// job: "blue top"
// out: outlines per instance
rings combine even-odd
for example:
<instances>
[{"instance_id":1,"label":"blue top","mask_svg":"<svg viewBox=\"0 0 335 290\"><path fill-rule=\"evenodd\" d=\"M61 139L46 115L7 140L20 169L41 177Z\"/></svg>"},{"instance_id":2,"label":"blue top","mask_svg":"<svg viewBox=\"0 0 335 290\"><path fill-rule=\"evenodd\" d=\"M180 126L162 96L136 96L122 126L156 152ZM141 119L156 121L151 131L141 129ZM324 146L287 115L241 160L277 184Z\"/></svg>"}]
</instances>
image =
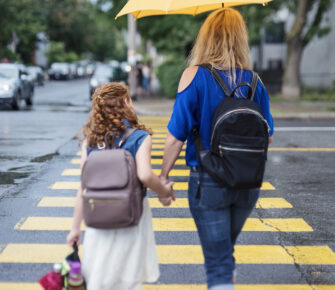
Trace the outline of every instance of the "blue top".
<instances>
[{"instance_id":1,"label":"blue top","mask_svg":"<svg viewBox=\"0 0 335 290\"><path fill-rule=\"evenodd\" d=\"M128 139L121 148L129 151L132 155L135 158L137 151L146 137L146 136L150 134L146 131L142 130L136 130ZM96 147L92 148L87 147L87 155L88 155L94 150L100 150ZM116 138L116 143L114 144L119 144L120 140L121 141L124 134L123 134L119 137L121 138ZM128 126L126 127L131 128L129 122L125 120L124 123Z\"/></svg>"},{"instance_id":2,"label":"blue top","mask_svg":"<svg viewBox=\"0 0 335 290\"><path fill-rule=\"evenodd\" d=\"M187 139L186 158L186 164L189 166L197 166L196 153L194 142L192 136L192 129L198 126L200 136L204 146L207 151L210 147L212 117L216 108L223 100L226 96L221 88L209 71L200 66L194 78L188 87L183 91L178 93L174 106L172 115L168 125L168 130L174 137L183 142ZM262 82L259 79L254 97L254 101L259 105L270 128L270 137L274 132L272 116L270 112L269 96ZM237 83L244 82L251 83L252 77L252 72L248 70L236 69ZM238 97L246 96L249 88L245 86L239 89L237 93ZM221 75L232 92L226 72L220 71Z\"/></svg>"}]
</instances>

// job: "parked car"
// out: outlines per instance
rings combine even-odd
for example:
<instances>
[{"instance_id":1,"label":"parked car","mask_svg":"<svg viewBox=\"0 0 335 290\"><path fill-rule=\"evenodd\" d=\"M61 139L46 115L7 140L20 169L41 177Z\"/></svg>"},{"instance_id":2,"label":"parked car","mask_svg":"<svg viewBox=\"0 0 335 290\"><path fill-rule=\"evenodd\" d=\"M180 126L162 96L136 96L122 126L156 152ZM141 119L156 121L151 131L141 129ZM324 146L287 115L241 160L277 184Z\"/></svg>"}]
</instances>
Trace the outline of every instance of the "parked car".
<instances>
[{"instance_id":1,"label":"parked car","mask_svg":"<svg viewBox=\"0 0 335 290\"><path fill-rule=\"evenodd\" d=\"M115 76L115 69L114 69L108 65L101 65L97 66L95 71L90 80L90 100L91 98L91 97L96 88L101 85L106 84L112 81L116 81Z\"/></svg>"},{"instance_id":2,"label":"parked car","mask_svg":"<svg viewBox=\"0 0 335 290\"><path fill-rule=\"evenodd\" d=\"M35 85L43 86L44 84L44 74L43 69L37 66L30 66L28 67L27 67L29 75L30 74L31 74L35 83Z\"/></svg>"},{"instance_id":3,"label":"parked car","mask_svg":"<svg viewBox=\"0 0 335 290\"><path fill-rule=\"evenodd\" d=\"M73 79L78 78L77 71L77 67L79 66L75 63L71 63L69 64L70 70L70 79Z\"/></svg>"},{"instance_id":4,"label":"parked car","mask_svg":"<svg viewBox=\"0 0 335 290\"><path fill-rule=\"evenodd\" d=\"M65 79L69 79L74 78L71 76L73 76L70 65L67 63L53 63L50 68L48 72L50 80L51 79L56 79L54 80Z\"/></svg>"},{"instance_id":5,"label":"parked car","mask_svg":"<svg viewBox=\"0 0 335 290\"><path fill-rule=\"evenodd\" d=\"M34 93L33 86L29 78L28 74L23 65L15 64L0 64L0 103L6 103L12 106L13 109L20 109L22 101L25 100L27 105L32 105L33 101L33 95Z\"/></svg>"}]
</instances>

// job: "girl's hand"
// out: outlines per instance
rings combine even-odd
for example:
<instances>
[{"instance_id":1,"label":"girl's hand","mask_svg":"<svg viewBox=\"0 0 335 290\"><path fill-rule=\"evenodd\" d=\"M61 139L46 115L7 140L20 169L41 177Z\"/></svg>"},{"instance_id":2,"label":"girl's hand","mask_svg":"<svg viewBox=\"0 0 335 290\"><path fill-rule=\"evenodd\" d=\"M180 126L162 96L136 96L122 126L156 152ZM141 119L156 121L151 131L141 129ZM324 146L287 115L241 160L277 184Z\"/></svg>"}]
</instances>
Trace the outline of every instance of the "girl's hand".
<instances>
[{"instance_id":1,"label":"girl's hand","mask_svg":"<svg viewBox=\"0 0 335 290\"><path fill-rule=\"evenodd\" d=\"M72 247L75 241L76 241L76 242L78 246L80 245L80 241L81 233L80 229L72 229L68 235L67 236L67 243Z\"/></svg>"},{"instance_id":2,"label":"girl's hand","mask_svg":"<svg viewBox=\"0 0 335 290\"><path fill-rule=\"evenodd\" d=\"M172 199L172 197L167 197L165 198L159 198L159 200L163 206L167 206L166 207L171 205Z\"/></svg>"}]
</instances>

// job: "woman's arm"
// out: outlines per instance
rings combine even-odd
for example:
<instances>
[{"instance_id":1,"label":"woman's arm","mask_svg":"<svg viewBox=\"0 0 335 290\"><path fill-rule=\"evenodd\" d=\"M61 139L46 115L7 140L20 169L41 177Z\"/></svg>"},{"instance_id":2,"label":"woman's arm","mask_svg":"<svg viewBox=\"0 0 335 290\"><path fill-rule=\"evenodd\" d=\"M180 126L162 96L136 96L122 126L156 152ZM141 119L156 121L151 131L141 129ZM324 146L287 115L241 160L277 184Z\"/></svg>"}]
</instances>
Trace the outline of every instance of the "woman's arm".
<instances>
[{"instance_id":1,"label":"woman's arm","mask_svg":"<svg viewBox=\"0 0 335 290\"><path fill-rule=\"evenodd\" d=\"M163 182L167 182L168 180L168 176L170 171L173 167L181 151L183 146L183 142L177 139L169 132L168 132L165 144L163 162L162 168L161 172L160 177Z\"/></svg>"},{"instance_id":2,"label":"woman's arm","mask_svg":"<svg viewBox=\"0 0 335 290\"><path fill-rule=\"evenodd\" d=\"M76 239L77 241L78 246L80 243L81 231L80 227L83 219L83 213L82 194L82 190L81 186L80 186L77 192L76 197L74 210L73 221L72 229L70 233L68 234L67 238L67 242L71 247ZM82 170L82 168L87 158L87 141L85 140L82 145L81 164L80 166Z\"/></svg>"},{"instance_id":3,"label":"woman's arm","mask_svg":"<svg viewBox=\"0 0 335 290\"><path fill-rule=\"evenodd\" d=\"M171 182L167 184L163 184L158 177L152 170L151 163L151 154L152 140L150 135L148 135L143 142L138 150L136 154L137 174L139 179L145 186L150 188L158 194L159 198L163 198L174 197L172 187L173 183Z\"/></svg>"}]
</instances>

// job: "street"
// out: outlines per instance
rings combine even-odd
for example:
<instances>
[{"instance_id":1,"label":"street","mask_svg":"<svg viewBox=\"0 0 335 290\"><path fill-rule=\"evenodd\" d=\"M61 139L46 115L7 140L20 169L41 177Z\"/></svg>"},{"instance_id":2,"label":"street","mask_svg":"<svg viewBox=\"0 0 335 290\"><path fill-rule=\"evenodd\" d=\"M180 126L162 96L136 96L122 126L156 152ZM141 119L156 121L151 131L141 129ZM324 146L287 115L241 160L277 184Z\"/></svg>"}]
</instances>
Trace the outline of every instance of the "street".
<instances>
[{"instance_id":1,"label":"street","mask_svg":"<svg viewBox=\"0 0 335 290\"><path fill-rule=\"evenodd\" d=\"M80 182L79 148L75 137L86 120L90 104L88 94L88 80L47 82L44 87L36 88L33 107L20 111L1 110L0 137L0 289L41 289L37 283L38 279L52 269L52 263L60 262L71 249L66 245L65 238L70 229L75 195ZM276 290L335 289L335 193L334 165L335 161L335 120L301 120L276 120L274 141L270 148L265 178L261 193L261 197L238 239L235 254L237 265L237 290ZM183 152L170 176L174 181L177 200L170 208L163 208L153 193L149 193L161 273L159 284L142 286L146 290L155 289L159 290L206 289L202 255L196 230L188 208L187 195L187 182L189 171L185 165ZM168 116L140 116L140 120L154 130L152 163L157 175L161 166Z\"/></svg>"}]
</instances>

